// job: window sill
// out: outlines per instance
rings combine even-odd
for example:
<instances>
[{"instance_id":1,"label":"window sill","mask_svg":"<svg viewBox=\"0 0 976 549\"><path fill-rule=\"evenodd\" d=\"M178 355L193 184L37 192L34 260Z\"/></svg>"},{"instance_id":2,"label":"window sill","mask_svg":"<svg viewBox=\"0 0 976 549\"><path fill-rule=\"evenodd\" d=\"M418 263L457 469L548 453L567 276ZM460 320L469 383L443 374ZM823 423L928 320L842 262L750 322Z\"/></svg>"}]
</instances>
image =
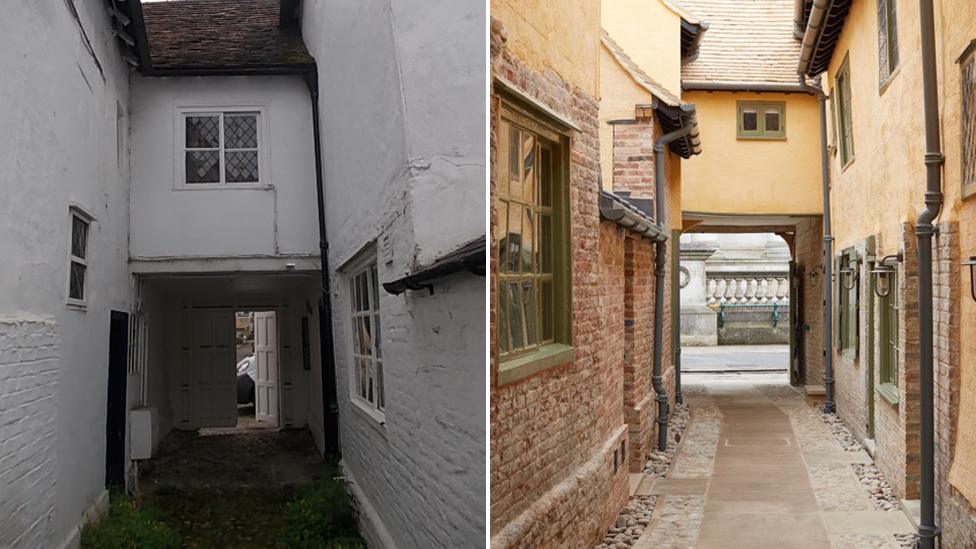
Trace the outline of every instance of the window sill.
<instances>
[{"instance_id":1,"label":"window sill","mask_svg":"<svg viewBox=\"0 0 976 549\"><path fill-rule=\"evenodd\" d=\"M882 398L891 404L897 406L900 400L898 387L891 383L882 383L876 389L878 394L882 396Z\"/></svg>"},{"instance_id":2,"label":"window sill","mask_svg":"<svg viewBox=\"0 0 976 549\"><path fill-rule=\"evenodd\" d=\"M969 199L976 195L976 182L970 182L972 183L963 184L962 187L961 198L964 200Z\"/></svg>"},{"instance_id":3,"label":"window sill","mask_svg":"<svg viewBox=\"0 0 976 549\"><path fill-rule=\"evenodd\" d=\"M882 96L888 88L891 83L900 72L901 65L898 65L893 71L889 73L887 77L879 84L879 96Z\"/></svg>"},{"instance_id":4,"label":"window sill","mask_svg":"<svg viewBox=\"0 0 976 549\"><path fill-rule=\"evenodd\" d=\"M230 183L214 183L184 184L181 183L176 185L172 190L179 191L221 190L274 190L274 185L262 183L257 184L245 183L240 184Z\"/></svg>"},{"instance_id":5,"label":"window sill","mask_svg":"<svg viewBox=\"0 0 976 549\"><path fill-rule=\"evenodd\" d=\"M575 357L575 352L573 347L563 344L556 343L547 345L528 355L509 360L500 364L497 376L497 384L500 386L514 383L547 369L572 362Z\"/></svg>"},{"instance_id":6,"label":"window sill","mask_svg":"<svg viewBox=\"0 0 976 549\"><path fill-rule=\"evenodd\" d=\"M365 402L357 396L351 396L350 399L353 408L363 415L367 422L378 431L385 436L386 432L385 413L376 409L372 404Z\"/></svg>"},{"instance_id":7,"label":"window sill","mask_svg":"<svg viewBox=\"0 0 976 549\"><path fill-rule=\"evenodd\" d=\"M787 139L786 135L780 136L757 136L741 135L737 135L737 140L756 141L786 141Z\"/></svg>"},{"instance_id":8,"label":"window sill","mask_svg":"<svg viewBox=\"0 0 976 549\"><path fill-rule=\"evenodd\" d=\"M854 157L852 156L846 163L842 163L841 168L841 173L842 173L846 172L849 167L854 163Z\"/></svg>"},{"instance_id":9,"label":"window sill","mask_svg":"<svg viewBox=\"0 0 976 549\"><path fill-rule=\"evenodd\" d=\"M70 310L74 310L82 312L87 312L87 303L84 301L75 300L69 298L65 304L66 308Z\"/></svg>"}]
</instances>

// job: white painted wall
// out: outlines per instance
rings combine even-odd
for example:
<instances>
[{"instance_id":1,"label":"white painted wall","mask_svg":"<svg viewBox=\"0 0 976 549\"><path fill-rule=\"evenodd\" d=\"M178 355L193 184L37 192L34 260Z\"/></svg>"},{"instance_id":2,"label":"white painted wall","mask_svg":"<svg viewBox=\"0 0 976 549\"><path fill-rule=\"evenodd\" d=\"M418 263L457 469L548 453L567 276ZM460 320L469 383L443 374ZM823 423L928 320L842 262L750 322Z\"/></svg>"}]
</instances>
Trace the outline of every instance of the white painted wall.
<instances>
[{"instance_id":1,"label":"white painted wall","mask_svg":"<svg viewBox=\"0 0 976 549\"><path fill-rule=\"evenodd\" d=\"M484 5L472 0L460 2L309 0L303 3L303 35L318 64L332 289L341 439L344 465L359 500L365 536L373 547L476 547L484 544L485 417L484 320L485 279L466 274L443 280L432 297L421 291L395 297L382 291L380 301L386 396L385 423L378 422L350 400L350 323L349 280L341 266L375 242L380 282L393 280L485 233L484 160Z\"/></svg>"},{"instance_id":2,"label":"white painted wall","mask_svg":"<svg viewBox=\"0 0 976 549\"><path fill-rule=\"evenodd\" d=\"M304 81L298 76L252 77L185 77L147 78L133 76L131 236L129 248L137 270L140 259L295 257L318 255L317 216L310 99ZM184 130L178 119L181 107L244 107L262 108L262 122L259 130L261 145L268 148L260 166L262 188L182 189L177 159L184 153L179 147ZM261 268L244 262L234 267L245 270Z\"/></svg>"},{"instance_id":3,"label":"white painted wall","mask_svg":"<svg viewBox=\"0 0 976 549\"><path fill-rule=\"evenodd\" d=\"M56 547L75 542L84 513L104 502L105 415L110 309L129 310L129 292L126 250L128 232L126 166L119 167L116 143L116 109L128 106L128 73L115 46L103 2L75 1L81 21L95 55L90 54L79 26L64 1L8 2L0 22L0 176L0 250L6 266L0 270L0 314L6 321L35 323L23 332L4 330L0 370L0 450L0 547ZM65 307L69 229L68 205L74 201L96 217L89 236L88 305L84 311ZM37 398L36 411L24 416L8 399L24 404L29 394ZM14 516L5 505L21 506ZM26 492L22 483L35 481ZM38 467L29 473L23 467Z\"/></svg>"}]
</instances>

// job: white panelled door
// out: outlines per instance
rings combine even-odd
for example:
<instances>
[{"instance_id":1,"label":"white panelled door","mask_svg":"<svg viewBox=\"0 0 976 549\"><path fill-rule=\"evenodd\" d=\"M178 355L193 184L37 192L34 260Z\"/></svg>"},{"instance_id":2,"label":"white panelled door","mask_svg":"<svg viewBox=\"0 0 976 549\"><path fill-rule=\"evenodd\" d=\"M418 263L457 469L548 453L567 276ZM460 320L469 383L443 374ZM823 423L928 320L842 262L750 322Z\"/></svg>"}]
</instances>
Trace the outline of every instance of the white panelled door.
<instances>
[{"instance_id":1,"label":"white panelled door","mask_svg":"<svg viewBox=\"0 0 976 549\"><path fill-rule=\"evenodd\" d=\"M254 312L254 346L256 365L255 394L255 414L258 421L266 422L277 425L278 419L278 338L275 312Z\"/></svg>"},{"instance_id":2,"label":"white panelled door","mask_svg":"<svg viewBox=\"0 0 976 549\"><path fill-rule=\"evenodd\" d=\"M189 367L190 395L193 427L235 427L237 420L236 393L236 372L235 368L236 348L234 315L233 311L192 311L190 315L189 350Z\"/></svg>"}]
</instances>

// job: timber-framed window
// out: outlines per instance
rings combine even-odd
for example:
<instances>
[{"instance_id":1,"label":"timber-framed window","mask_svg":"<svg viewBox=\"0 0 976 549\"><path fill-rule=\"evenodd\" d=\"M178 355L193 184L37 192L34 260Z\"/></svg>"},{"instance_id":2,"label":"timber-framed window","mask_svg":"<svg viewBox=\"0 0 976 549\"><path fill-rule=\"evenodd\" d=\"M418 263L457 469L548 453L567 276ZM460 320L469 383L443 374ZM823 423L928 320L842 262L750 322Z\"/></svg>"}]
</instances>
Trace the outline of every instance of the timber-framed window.
<instances>
[{"instance_id":1,"label":"timber-framed window","mask_svg":"<svg viewBox=\"0 0 976 549\"><path fill-rule=\"evenodd\" d=\"M860 271L857 253L853 248L845 251L841 254L837 267L836 274L838 297L838 314L839 318L838 335L838 345L841 350L853 350L856 354L859 344L859 279Z\"/></svg>"},{"instance_id":2,"label":"timber-framed window","mask_svg":"<svg viewBox=\"0 0 976 549\"><path fill-rule=\"evenodd\" d=\"M187 188L222 186L254 186L262 183L262 152L261 111L249 108L238 110L182 110L180 118L181 155L181 185Z\"/></svg>"},{"instance_id":3,"label":"timber-framed window","mask_svg":"<svg viewBox=\"0 0 976 549\"><path fill-rule=\"evenodd\" d=\"M961 128L962 195L965 198L976 194L976 40L973 40L958 60L961 67Z\"/></svg>"},{"instance_id":4,"label":"timber-framed window","mask_svg":"<svg viewBox=\"0 0 976 549\"><path fill-rule=\"evenodd\" d=\"M82 307L86 306L86 290L88 265L89 239L90 228L93 218L79 207L69 206L70 236L68 266L67 304Z\"/></svg>"},{"instance_id":5,"label":"timber-framed window","mask_svg":"<svg viewBox=\"0 0 976 549\"><path fill-rule=\"evenodd\" d=\"M836 95L838 140L840 154L841 166L846 168L854 159L854 147L852 121L852 108L849 61L846 56L835 78L834 90Z\"/></svg>"},{"instance_id":6,"label":"timber-framed window","mask_svg":"<svg viewBox=\"0 0 976 549\"><path fill-rule=\"evenodd\" d=\"M879 59L879 80L882 89L893 75L898 65L899 60L898 53L897 24L896 8L897 0L877 0L878 41Z\"/></svg>"},{"instance_id":7,"label":"timber-framed window","mask_svg":"<svg viewBox=\"0 0 976 549\"><path fill-rule=\"evenodd\" d=\"M572 361L571 332L571 295L568 210L569 189L568 178L569 138L524 109L504 102L498 122L494 228L496 263L495 279L497 322L495 351L498 363L500 384L516 381L546 368Z\"/></svg>"},{"instance_id":8,"label":"timber-framed window","mask_svg":"<svg viewBox=\"0 0 976 549\"><path fill-rule=\"evenodd\" d=\"M880 310L879 321L879 381L878 392L887 400L892 403L897 403L899 399L899 351L900 347L899 332L899 313L898 300L899 290L897 273L890 273L890 291L887 296L878 300Z\"/></svg>"},{"instance_id":9,"label":"timber-framed window","mask_svg":"<svg viewBox=\"0 0 976 549\"><path fill-rule=\"evenodd\" d=\"M344 269L348 277L350 308L350 324L352 337L351 394L354 401L381 423L385 418L385 396L379 296L379 285L375 249L368 249L360 258Z\"/></svg>"},{"instance_id":10,"label":"timber-framed window","mask_svg":"<svg viewBox=\"0 0 976 549\"><path fill-rule=\"evenodd\" d=\"M785 118L785 102L770 102L738 101L737 106L737 137L741 139L786 139Z\"/></svg>"}]
</instances>

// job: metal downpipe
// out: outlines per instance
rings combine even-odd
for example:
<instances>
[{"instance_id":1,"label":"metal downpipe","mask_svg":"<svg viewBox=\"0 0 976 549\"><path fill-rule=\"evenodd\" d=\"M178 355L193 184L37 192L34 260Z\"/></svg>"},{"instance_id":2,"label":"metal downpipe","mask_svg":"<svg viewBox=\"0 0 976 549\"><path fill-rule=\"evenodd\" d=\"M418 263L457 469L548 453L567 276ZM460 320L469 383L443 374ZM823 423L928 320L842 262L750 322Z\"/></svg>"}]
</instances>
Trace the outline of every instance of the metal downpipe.
<instances>
[{"instance_id":1,"label":"metal downpipe","mask_svg":"<svg viewBox=\"0 0 976 549\"><path fill-rule=\"evenodd\" d=\"M925 136L926 150L924 160L926 167L926 191L924 197L925 208L918 217L915 229L917 240L918 267L919 358L920 425L920 515L918 548L923 549L935 549L935 538L942 534L935 522L934 441L933 306L933 259L932 242L935 229L933 222L940 213L943 198L941 191L941 169L944 159L940 146L940 136L933 5L932 0L919 0Z\"/></svg>"},{"instance_id":2,"label":"metal downpipe","mask_svg":"<svg viewBox=\"0 0 976 549\"><path fill-rule=\"evenodd\" d=\"M323 165L322 161L318 82L316 70L305 74L311 105L313 133L315 153L316 191L321 269L321 293L318 305L319 317L320 357L322 363L322 381L324 446L326 456L338 459L341 453L339 438L338 408L337 399L331 299L328 256L329 246L327 238L325 206Z\"/></svg>"},{"instance_id":3,"label":"metal downpipe","mask_svg":"<svg viewBox=\"0 0 976 549\"><path fill-rule=\"evenodd\" d=\"M663 384L662 364L663 342L664 291L666 262L666 237L655 242L655 276L654 335L652 383L656 396L658 415L657 419L658 429L658 451L666 451L669 408L668 396ZM665 177L665 147L670 143L688 135L692 129L689 115L682 115L681 127L661 136L654 144L655 160L655 189L656 223L667 233L664 183Z\"/></svg>"},{"instance_id":4,"label":"metal downpipe","mask_svg":"<svg viewBox=\"0 0 976 549\"><path fill-rule=\"evenodd\" d=\"M821 168L823 211L823 291L824 305L823 328L823 342L825 401L822 411L833 414L836 410L835 399L835 385L833 362L833 307L832 292L833 240L831 224L830 199L829 159L827 148L827 118L826 97L821 87L807 84L804 76L801 72L799 79L801 87L818 97L821 150Z\"/></svg>"}]
</instances>

